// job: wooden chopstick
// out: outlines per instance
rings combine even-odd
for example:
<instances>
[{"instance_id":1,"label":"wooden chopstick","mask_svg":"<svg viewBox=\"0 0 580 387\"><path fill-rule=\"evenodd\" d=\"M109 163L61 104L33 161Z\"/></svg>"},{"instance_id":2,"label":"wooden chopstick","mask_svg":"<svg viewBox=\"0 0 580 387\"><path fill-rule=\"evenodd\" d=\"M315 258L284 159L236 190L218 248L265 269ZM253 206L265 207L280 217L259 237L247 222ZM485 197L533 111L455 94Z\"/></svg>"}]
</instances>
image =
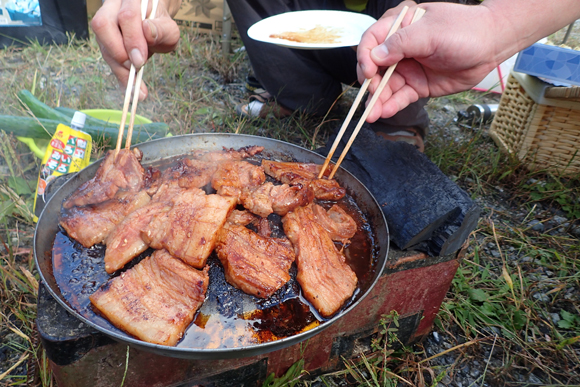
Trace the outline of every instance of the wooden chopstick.
<instances>
[{"instance_id":1,"label":"wooden chopstick","mask_svg":"<svg viewBox=\"0 0 580 387\"><path fill-rule=\"evenodd\" d=\"M134 90L133 104L131 117L127 135L126 146L127 150L130 147L134 121L136 112L137 102L139 94L143 68L145 66L142 66L137 76L137 82L135 82L135 77L136 70L135 66L131 64L129 76L125 93L123 108L115 152L115 158L121 147L129 106L131 99L131 92ZM141 0L141 12L142 20L145 20L146 13L148 4L148 0ZM158 0L153 0L152 9L148 19L154 18L158 4ZM135 83L135 87L132 86Z\"/></svg>"},{"instance_id":2,"label":"wooden chopstick","mask_svg":"<svg viewBox=\"0 0 580 387\"><path fill-rule=\"evenodd\" d=\"M396 68L397 62L388 68L374 94L359 121L342 153L334 167L328 178L332 179L355 139L379 97L391 76ZM420 19L424 14L425 10L421 8L417 8L412 19L411 23L413 23Z\"/></svg>"},{"instance_id":3,"label":"wooden chopstick","mask_svg":"<svg viewBox=\"0 0 580 387\"><path fill-rule=\"evenodd\" d=\"M142 80L143 72L145 65L143 65L138 72L137 77L135 82L134 95L132 105L131 115L130 120L126 142L125 148L130 149L132 139L132 135L136 114L141 84ZM153 0L152 9L147 19L153 19L155 16L159 1L160 0Z\"/></svg>"},{"instance_id":4,"label":"wooden chopstick","mask_svg":"<svg viewBox=\"0 0 580 387\"><path fill-rule=\"evenodd\" d=\"M318 177L320 180L323 176L345 131L358 107L370 83L370 79L365 79L344 121L331 148ZM392 34L398 30L408 10L408 6L404 6L388 33L385 40L389 38Z\"/></svg>"},{"instance_id":5,"label":"wooden chopstick","mask_svg":"<svg viewBox=\"0 0 580 387\"><path fill-rule=\"evenodd\" d=\"M131 66L129 76L126 88L123 109L119 129L118 135L115 152L115 158L118 153L121 147L123 136L124 138L124 132L127 115L129 108L130 99L133 85L135 77L135 68L132 63Z\"/></svg>"}]
</instances>

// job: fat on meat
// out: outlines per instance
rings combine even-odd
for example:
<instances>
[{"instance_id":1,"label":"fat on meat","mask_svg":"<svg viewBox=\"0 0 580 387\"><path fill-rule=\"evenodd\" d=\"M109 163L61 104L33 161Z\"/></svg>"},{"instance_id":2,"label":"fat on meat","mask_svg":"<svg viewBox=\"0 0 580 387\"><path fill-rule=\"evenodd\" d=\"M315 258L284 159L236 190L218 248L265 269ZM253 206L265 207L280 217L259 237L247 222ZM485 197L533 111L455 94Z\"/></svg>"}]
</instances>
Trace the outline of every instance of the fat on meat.
<instances>
[{"instance_id":1,"label":"fat on meat","mask_svg":"<svg viewBox=\"0 0 580 387\"><path fill-rule=\"evenodd\" d=\"M85 247L90 247L105 240L111 231L130 213L144 206L149 203L150 199L149 195L144 191L140 191L136 193L123 191L125 192L118 192L115 197L102 203L89 205L81 207L74 207L62 214L59 221L61 226L65 229L68 235L80 243Z\"/></svg>"},{"instance_id":2,"label":"fat on meat","mask_svg":"<svg viewBox=\"0 0 580 387\"><path fill-rule=\"evenodd\" d=\"M355 220L343 209L339 205L335 204L327 211L318 204L314 204L313 207L314 214L320 224L328 233L332 240L344 243L348 242L348 240L354 236L358 228Z\"/></svg>"},{"instance_id":3,"label":"fat on meat","mask_svg":"<svg viewBox=\"0 0 580 387\"><path fill-rule=\"evenodd\" d=\"M145 172L144 168L140 164L143 154L137 147L132 150L121 149L115 159L115 150L109 151L92 179L83 184L62 204L65 209L82 206L100 203L113 198L119 190L133 192L139 191L144 187Z\"/></svg>"},{"instance_id":4,"label":"fat on meat","mask_svg":"<svg viewBox=\"0 0 580 387\"><path fill-rule=\"evenodd\" d=\"M262 217L267 217L270 213L275 213L282 216L299 206L303 206L313 201L314 197L314 193L310 185L306 185L300 184L292 186L287 184L275 185L269 181L257 187L247 187L243 188L238 201L248 210Z\"/></svg>"},{"instance_id":5,"label":"fat on meat","mask_svg":"<svg viewBox=\"0 0 580 387\"><path fill-rule=\"evenodd\" d=\"M134 258L143 252L148 249L148 244L144 241L141 235L142 231L151 221L155 215L169 211L171 207L167 202L152 202L147 205L131 213L122 220L111 232L105 240L106 248L104 260L106 272L110 274L122 268Z\"/></svg>"},{"instance_id":6,"label":"fat on meat","mask_svg":"<svg viewBox=\"0 0 580 387\"><path fill-rule=\"evenodd\" d=\"M243 226L227 222L219 232L216 247L216 252L224 268L226 280L231 284L245 292L260 298L268 298L286 283L290 279L289 270L295 258L292 246L287 239L273 238L264 237Z\"/></svg>"},{"instance_id":7,"label":"fat on meat","mask_svg":"<svg viewBox=\"0 0 580 387\"><path fill-rule=\"evenodd\" d=\"M209 281L207 266L202 272L173 257L166 250L158 250L151 256L144 259L132 268L110 280L90 297L91 303L116 327L146 342L169 346L176 345L193 319L196 312L204 301Z\"/></svg>"},{"instance_id":8,"label":"fat on meat","mask_svg":"<svg viewBox=\"0 0 580 387\"><path fill-rule=\"evenodd\" d=\"M169 211L156 214L151 221L142 231L141 235L144 242L154 249L167 249L172 255L181 259L193 267L202 268L205 264L209 255L214 248L217 234L224 224L228 216L235 206L238 199L230 197L223 197L215 194L207 195L200 189L192 188L174 196L170 202L172 207Z\"/></svg>"},{"instance_id":9,"label":"fat on meat","mask_svg":"<svg viewBox=\"0 0 580 387\"><path fill-rule=\"evenodd\" d=\"M248 146L236 150L232 148L228 148L224 147L222 151L211 151L199 149L195 149L192 153L192 157L199 160L211 162L217 162L233 160L243 160L250 157L255 156L263 151L264 147L260 146Z\"/></svg>"},{"instance_id":10,"label":"fat on meat","mask_svg":"<svg viewBox=\"0 0 580 387\"><path fill-rule=\"evenodd\" d=\"M186 188L200 188L205 186L211 182L211 179L217 168L217 164L211 162L186 158L180 160L173 166L164 171L162 179L166 181L169 180L177 180L179 186Z\"/></svg>"},{"instance_id":11,"label":"fat on meat","mask_svg":"<svg viewBox=\"0 0 580 387\"><path fill-rule=\"evenodd\" d=\"M312 206L299 207L282 218L283 226L286 235L294 246L298 271L297 278L304 296L323 317L329 317L336 313L341 307L353 294L356 288L358 280L355 273L346 262L345 256L338 250L328 233L319 223Z\"/></svg>"},{"instance_id":12,"label":"fat on meat","mask_svg":"<svg viewBox=\"0 0 580 387\"><path fill-rule=\"evenodd\" d=\"M346 190L338 184L337 180L324 178L318 180L318 175L322 167L321 165L310 163L280 162L269 160L262 160L262 165L266 174L284 183L293 185L298 184L311 185L315 198L323 200L338 200L345 196ZM329 173L327 168L325 176Z\"/></svg>"},{"instance_id":13,"label":"fat on meat","mask_svg":"<svg viewBox=\"0 0 580 387\"><path fill-rule=\"evenodd\" d=\"M226 220L227 222L231 224L245 226L252 223L256 222L259 218L254 214L246 210L240 210L234 209L230 214Z\"/></svg>"},{"instance_id":14,"label":"fat on meat","mask_svg":"<svg viewBox=\"0 0 580 387\"><path fill-rule=\"evenodd\" d=\"M177 180L170 180L161 184L149 203L143 207L136 210L130 213L113 229L105 240L106 246L105 259L105 269L109 274L123 267L134 258L143 252L149 247L142 237L142 233L154 217L160 214L166 213L173 207L172 198L188 190L179 185Z\"/></svg>"},{"instance_id":15,"label":"fat on meat","mask_svg":"<svg viewBox=\"0 0 580 387\"><path fill-rule=\"evenodd\" d=\"M212 178L211 185L219 195L230 196L238 198L243 188L250 187L256 187L262 185L265 181L266 177L263 168L250 163L246 161L224 161L219 164Z\"/></svg>"}]
</instances>

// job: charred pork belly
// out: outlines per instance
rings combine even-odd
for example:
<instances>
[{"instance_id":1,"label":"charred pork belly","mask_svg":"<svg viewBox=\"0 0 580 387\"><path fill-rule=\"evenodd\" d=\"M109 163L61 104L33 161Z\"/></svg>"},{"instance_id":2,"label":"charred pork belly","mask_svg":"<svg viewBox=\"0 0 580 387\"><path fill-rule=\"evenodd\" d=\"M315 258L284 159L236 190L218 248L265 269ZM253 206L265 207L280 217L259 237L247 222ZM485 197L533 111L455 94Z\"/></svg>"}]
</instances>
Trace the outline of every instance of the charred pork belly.
<instances>
[{"instance_id":1,"label":"charred pork belly","mask_svg":"<svg viewBox=\"0 0 580 387\"><path fill-rule=\"evenodd\" d=\"M245 226L249 224L258 220L257 216L250 212L245 210L233 210L228 217L226 221L231 224Z\"/></svg>"},{"instance_id":2,"label":"charred pork belly","mask_svg":"<svg viewBox=\"0 0 580 387\"><path fill-rule=\"evenodd\" d=\"M151 198L153 202L169 202L176 196L186 191L188 189L179 186L178 181L174 180L170 180L162 183L159 187L155 193Z\"/></svg>"},{"instance_id":3,"label":"charred pork belly","mask_svg":"<svg viewBox=\"0 0 580 387\"><path fill-rule=\"evenodd\" d=\"M161 184L149 203L143 207L129 214L113 229L105 241L107 247L105 254L105 270L110 273L118 270L149 247L147 243L143 240L142 234L144 230L155 216L167 213L173 206L173 198L187 191L187 189L180 186L177 180L170 180ZM196 193L200 192L196 189Z\"/></svg>"},{"instance_id":4,"label":"charred pork belly","mask_svg":"<svg viewBox=\"0 0 580 387\"><path fill-rule=\"evenodd\" d=\"M282 218L284 231L294 246L298 271L297 278L305 297L323 317L329 317L336 313L348 298L352 296L357 284L357 279L356 275L346 262L345 257L336 247L328 233L319 223L312 205L304 207L299 207Z\"/></svg>"},{"instance_id":5,"label":"charred pork belly","mask_svg":"<svg viewBox=\"0 0 580 387\"><path fill-rule=\"evenodd\" d=\"M205 161L183 158L178 161L175 165L167 169L163 173L163 178L165 181L170 180L177 180L180 187L189 188L200 188L210 183L211 179L217 168L217 164Z\"/></svg>"},{"instance_id":6,"label":"charred pork belly","mask_svg":"<svg viewBox=\"0 0 580 387\"><path fill-rule=\"evenodd\" d=\"M357 230L357 225L354 219L349 215L339 206L335 204L327 211L319 205L315 204L313 206L314 214L320 224L328 233L332 240L345 243L354 236Z\"/></svg>"},{"instance_id":7,"label":"charred pork belly","mask_svg":"<svg viewBox=\"0 0 580 387\"><path fill-rule=\"evenodd\" d=\"M313 190L316 198L322 200L328 200L337 201L344 197L346 193L345 189L339 185L337 181L333 179L322 179L314 178L310 183Z\"/></svg>"},{"instance_id":8,"label":"charred pork belly","mask_svg":"<svg viewBox=\"0 0 580 387\"><path fill-rule=\"evenodd\" d=\"M272 234L272 231L270 223L268 219L266 218L260 218L257 222L256 229L257 227L257 233L261 236L270 238Z\"/></svg>"},{"instance_id":9,"label":"charred pork belly","mask_svg":"<svg viewBox=\"0 0 580 387\"><path fill-rule=\"evenodd\" d=\"M281 162L266 160L262 160L262 165L266 174L275 178L283 183L294 185L299 184L310 185L314 191L314 195L317 199L326 200L339 200L346 194L346 190L340 186L336 180L332 179L319 179L317 178L322 166L317 164L307 163ZM329 175L328 168L324 175Z\"/></svg>"},{"instance_id":10,"label":"charred pork belly","mask_svg":"<svg viewBox=\"0 0 580 387\"><path fill-rule=\"evenodd\" d=\"M197 270L172 257L166 250L159 250L119 276L112 279L90 297L92 304L115 326L144 341L157 344L171 346L176 345L191 322L197 310L204 301L209 281L208 268L202 271Z\"/></svg>"},{"instance_id":11,"label":"charred pork belly","mask_svg":"<svg viewBox=\"0 0 580 387\"><path fill-rule=\"evenodd\" d=\"M120 222L111 232L105 241L106 245L105 257L104 258L106 272L110 274L122 268L129 262L147 249L148 245L143 239L141 235L142 231L151 221L155 215L169 211L172 206L164 202L152 202L147 205L131 213Z\"/></svg>"},{"instance_id":12,"label":"charred pork belly","mask_svg":"<svg viewBox=\"0 0 580 387\"><path fill-rule=\"evenodd\" d=\"M224 268L226 280L231 284L249 294L262 298L268 298L290 279L289 270L291 265L295 258L293 249L288 239L269 238L259 235L244 226L228 223L219 231L216 247L216 252Z\"/></svg>"},{"instance_id":13,"label":"charred pork belly","mask_svg":"<svg viewBox=\"0 0 580 387\"><path fill-rule=\"evenodd\" d=\"M142 232L148 225L154 217L160 214L168 212L173 206L172 199L176 196L186 191L186 188L180 187L177 180L171 180L160 185L148 204L141 208L128 214L110 233L105 242L107 247L105 254L105 269L109 274L121 268L130 261L148 248L148 244L142 239Z\"/></svg>"},{"instance_id":14,"label":"charred pork belly","mask_svg":"<svg viewBox=\"0 0 580 387\"><path fill-rule=\"evenodd\" d=\"M241 211L239 210L234 210L228 217L226 221L227 223L235 225L246 226L251 224L255 226L258 234L264 237L270 237L272 233L271 227L269 222L267 218L263 218L256 215L246 210Z\"/></svg>"},{"instance_id":15,"label":"charred pork belly","mask_svg":"<svg viewBox=\"0 0 580 387\"><path fill-rule=\"evenodd\" d=\"M224 197L217 195L206 195L204 191L196 188L192 188L176 195L170 201L171 207L169 211L156 214L151 221L142 231L141 235L144 242L154 249L167 249L172 255L197 268L202 268L215 245L217 233L223 226L228 216L235 206L237 199L230 197Z\"/></svg>"},{"instance_id":16,"label":"charred pork belly","mask_svg":"<svg viewBox=\"0 0 580 387\"><path fill-rule=\"evenodd\" d=\"M233 160L243 160L247 158L251 157L263 151L264 147L260 146L248 146L236 150L232 148L226 148L224 147L222 151L212 151L197 149L192 152L192 157L195 159L212 162L217 162Z\"/></svg>"},{"instance_id":17,"label":"charred pork belly","mask_svg":"<svg viewBox=\"0 0 580 387\"><path fill-rule=\"evenodd\" d=\"M157 168L149 166L149 167L145 168L144 184L146 192L151 196L155 194L159 188L159 186L163 183L162 179L162 175L161 171Z\"/></svg>"},{"instance_id":18,"label":"charred pork belly","mask_svg":"<svg viewBox=\"0 0 580 387\"><path fill-rule=\"evenodd\" d=\"M263 168L261 166L257 166L245 161L224 161L219 164L215 173L212 178L211 185L216 190L218 195L230 196L238 198L243 188L250 187L256 187L262 185L266 180Z\"/></svg>"},{"instance_id":19,"label":"charred pork belly","mask_svg":"<svg viewBox=\"0 0 580 387\"><path fill-rule=\"evenodd\" d=\"M113 198L119 190L131 192L137 192L143 188L145 172L140 163L142 157L142 153L137 147L132 150L121 149L115 159L115 150L109 151L107 155L99 167L94 177L80 186L63 204L64 208L78 207L87 205L100 203Z\"/></svg>"},{"instance_id":20,"label":"charred pork belly","mask_svg":"<svg viewBox=\"0 0 580 387\"><path fill-rule=\"evenodd\" d=\"M70 237L76 240L84 246L89 247L97 243L103 242L118 223L122 221L128 214L145 205L150 201L149 195L144 191L140 191L136 193L130 192L118 192L113 199L98 204L94 204L81 207L73 207L60 216L60 224L67 232Z\"/></svg>"},{"instance_id":21,"label":"charred pork belly","mask_svg":"<svg viewBox=\"0 0 580 387\"><path fill-rule=\"evenodd\" d=\"M275 185L270 182L257 187L247 187L242 190L239 201L246 209L260 216L265 217L272 213L275 213L282 216L299 206L303 206L313 201L314 197L314 193L310 185L300 185L291 186L287 184L279 185Z\"/></svg>"}]
</instances>

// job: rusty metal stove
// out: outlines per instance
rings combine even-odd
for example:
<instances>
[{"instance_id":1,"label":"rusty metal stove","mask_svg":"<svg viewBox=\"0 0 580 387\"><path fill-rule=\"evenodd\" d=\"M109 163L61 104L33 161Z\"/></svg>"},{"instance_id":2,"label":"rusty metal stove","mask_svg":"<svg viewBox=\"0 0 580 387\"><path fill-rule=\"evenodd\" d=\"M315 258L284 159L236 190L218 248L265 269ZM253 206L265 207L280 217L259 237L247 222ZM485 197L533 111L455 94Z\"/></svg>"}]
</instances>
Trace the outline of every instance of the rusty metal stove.
<instances>
[{"instance_id":1,"label":"rusty metal stove","mask_svg":"<svg viewBox=\"0 0 580 387\"><path fill-rule=\"evenodd\" d=\"M305 361L304 367L312 376L342 368L342 358L350 358L357 355L361 348L369 347L372 338L377 334L380 318L392 311L398 312L400 325L398 333L400 340L407 344L420 340L429 333L440 306L455 274L463 251L446 256L432 257L420 252L412 251L405 252L391 248L386 269L369 295L353 310L331 326L307 341L281 350L258 356L237 359L219 360L191 360L166 357L127 347L92 329L71 315L51 297L47 290L41 286L39 294L37 327L54 375L59 387L107 387L121 385L125 371L126 358L128 353L128 368L124 383L125 387L144 386L168 387L205 386L261 386L264 379L273 372L280 376L294 363L303 357Z\"/></svg>"}]
</instances>

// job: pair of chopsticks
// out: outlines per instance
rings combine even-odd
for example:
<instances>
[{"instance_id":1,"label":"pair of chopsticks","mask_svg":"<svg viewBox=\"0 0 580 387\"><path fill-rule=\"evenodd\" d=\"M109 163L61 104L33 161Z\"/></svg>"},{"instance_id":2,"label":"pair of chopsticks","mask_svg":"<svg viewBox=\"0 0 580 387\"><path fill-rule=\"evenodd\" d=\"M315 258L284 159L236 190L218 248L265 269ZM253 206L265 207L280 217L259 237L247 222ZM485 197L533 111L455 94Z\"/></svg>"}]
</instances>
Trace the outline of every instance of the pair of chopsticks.
<instances>
[{"instance_id":1,"label":"pair of chopsticks","mask_svg":"<svg viewBox=\"0 0 580 387\"><path fill-rule=\"evenodd\" d=\"M132 64L131 64L129 76L126 89L123 108L117 141L115 152L115 158L120 150L126 122L132 90L134 90L133 99L131 107L131 115L124 148L129 149L131 145L132 135L135 119L143 73L145 65L141 67L135 79L136 67ZM141 12L142 20L145 20L148 4L148 0L141 0ZM158 6L159 0L153 0L152 5L152 9L149 15L148 19L153 19L155 15Z\"/></svg>"},{"instance_id":2,"label":"pair of chopsticks","mask_svg":"<svg viewBox=\"0 0 580 387\"><path fill-rule=\"evenodd\" d=\"M374 94L360 119L343 151L327 179L332 179L355 139L365 121L397 66L397 62L388 68ZM370 79L366 79L360 89L351 108L348 113L344 122L340 129L328 155L322 167L318 177L320 179L322 178L344 133L360 103L370 83ZM402 22L408 10L408 6L404 6L387 35L386 40L399 29ZM426 11L421 8L417 8L412 19L411 23L413 23L421 18Z\"/></svg>"}]
</instances>

